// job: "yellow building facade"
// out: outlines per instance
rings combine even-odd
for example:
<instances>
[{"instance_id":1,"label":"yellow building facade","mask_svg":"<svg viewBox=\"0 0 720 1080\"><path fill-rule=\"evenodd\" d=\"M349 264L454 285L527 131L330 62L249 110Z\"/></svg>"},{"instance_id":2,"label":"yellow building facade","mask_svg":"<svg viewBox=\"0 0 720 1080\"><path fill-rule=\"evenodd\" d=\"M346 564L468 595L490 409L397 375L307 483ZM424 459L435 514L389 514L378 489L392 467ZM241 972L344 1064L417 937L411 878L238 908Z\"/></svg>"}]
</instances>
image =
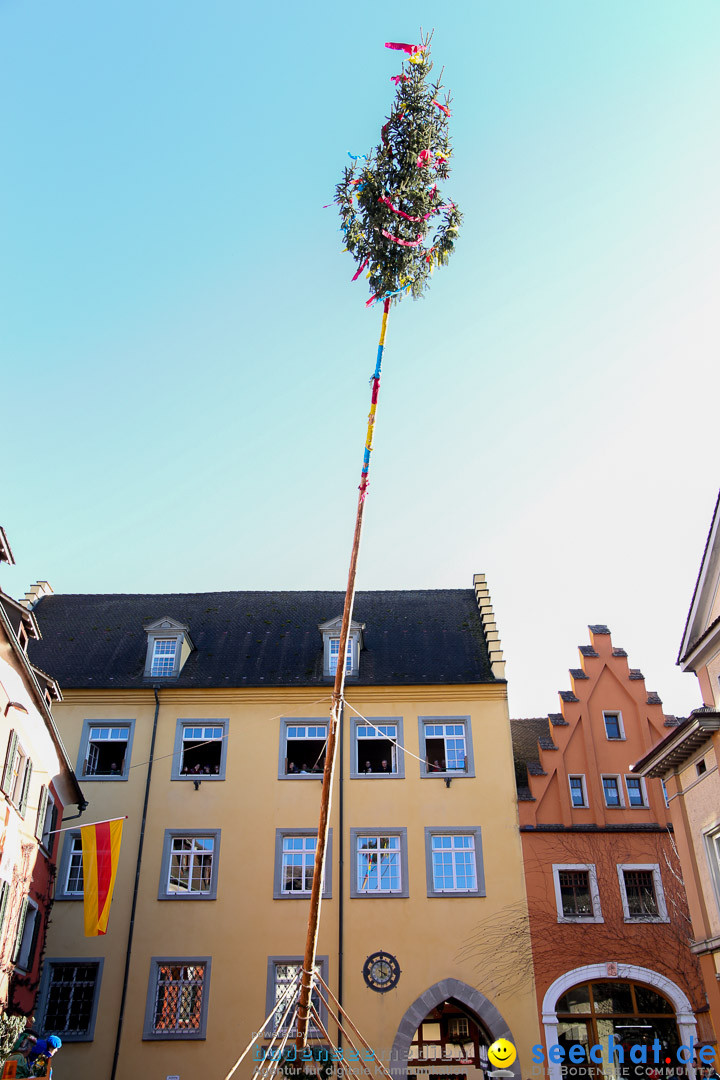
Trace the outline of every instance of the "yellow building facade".
<instances>
[{"instance_id":1,"label":"yellow building facade","mask_svg":"<svg viewBox=\"0 0 720 1080\"><path fill-rule=\"evenodd\" d=\"M37 1016L45 1032L58 1031L65 1043L55 1068L58 1079L225 1076L298 970L304 947L332 675L337 659L337 619L343 598L333 593L226 593L153 597L52 597L37 606L47 660L61 660L64 700L55 715L89 801L86 821L127 816L108 934L84 938L79 840L72 830L64 835ZM529 940L498 948L504 922L515 927L526 906L506 690L500 647L485 579L477 575L473 589L358 594L348 656L340 761L336 772L318 954L321 974L379 1057L395 1075L480 1078L488 1069L486 1047L502 1035L517 1044L516 1077L530 1070L530 1047L539 1041ZM250 1076L258 1055L252 1051L236 1075ZM321 1005L320 1013L334 1041L338 1030Z\"/></svg>"}]
</instances>

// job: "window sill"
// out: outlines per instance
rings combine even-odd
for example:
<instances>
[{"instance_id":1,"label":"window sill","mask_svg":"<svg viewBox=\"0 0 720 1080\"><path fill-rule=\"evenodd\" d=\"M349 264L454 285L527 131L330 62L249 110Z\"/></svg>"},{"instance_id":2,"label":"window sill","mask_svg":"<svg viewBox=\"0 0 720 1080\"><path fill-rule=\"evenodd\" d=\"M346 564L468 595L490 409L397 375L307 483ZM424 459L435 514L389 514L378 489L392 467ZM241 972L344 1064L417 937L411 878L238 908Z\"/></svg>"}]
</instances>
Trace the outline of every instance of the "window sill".
<instances>
[{"instance_id":1,"label":"window sill","mask_svg":"<svg viewBox=\"0 0 720 1080\"><path fill-rule=\"evenodd\" d=\"M204 782L208 781L215 782L225 780L225 776L217 774L202 774L185 774L178 776L172 776L171 781L181 781L189 782L200 781Z\"/></svg>"},{"instance_id":2,"label":"window sill","mask_svg":"<svg viewBox=\"0 0 720 1080\"><path fill-rule=\"evenodd\" d=\"M604 919L601 915L600 917L592 916L573 917L565 916L558 916L557 920L559 924L574 925L600 924L604 923Z\"/></svg>"},{"instance_id":3,"label":"window sill","mask_svg":"<svg viewBox=\"0 0 720 1080\"><path fill-rule=\"evenodd\" d=\"M657 915L659 916L624 916L624 922L627 924L646 924L648 923L665 924L670 922L669 917L664 917Z\"/></svg>"},{"instance_id":4,"label":"window sill","mask_svg":"<svg viewBox=\"0 0 720 1080\"><path fill-rule=\"evenodd\" d=\"M293 781L298 780L323 780L323 771L316 773L304 773L280 775L277 779L284 780L289 780Z\"/></svg>"},{"instance_id":5,"label":"window sill","mask_svg":"<svg viewBox=\"0 0 720 1080\"><path fill-rule=\"evenodd\" d=\"M158 900L163 901L211 901L216 900L217 896L213 894L193 893L166 893L158 896Z\"/></svg>"},{"instance_id":6,"label":"window sill","mask_svg":"<svg viewBox=\"0 0 720 1080\"><path fill-rule=\"evenodd\" d=\"M89 782L119 782L128 780L130 776L121 774L113 775L102 775L90 774L79 777L79 781L83 784Z\"/></svg>"}]
</instances>

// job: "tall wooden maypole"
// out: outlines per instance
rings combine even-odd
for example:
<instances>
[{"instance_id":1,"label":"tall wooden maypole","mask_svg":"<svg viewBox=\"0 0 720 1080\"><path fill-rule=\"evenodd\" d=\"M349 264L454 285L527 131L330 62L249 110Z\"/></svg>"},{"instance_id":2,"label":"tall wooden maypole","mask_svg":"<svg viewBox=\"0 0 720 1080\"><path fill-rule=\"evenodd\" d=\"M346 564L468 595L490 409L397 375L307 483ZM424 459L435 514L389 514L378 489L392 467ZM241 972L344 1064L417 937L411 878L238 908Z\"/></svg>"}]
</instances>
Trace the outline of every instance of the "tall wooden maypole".
<instances>
[{"instance_id":1,"label":"tall wooden maypole","mask_svg":"<svg viewBox=\"0 0 720 1080\"><path fill-rule=\"evenodd\" d=\"M391 304L406 295L422 297L435 266L447 263L462 218L456 204L444 200L438 184L448 177L451 152L448 131L450 97L440 100L441 82L430 83L430 36L416 45L386 42L386 47L406 54L400 74L391 77L396 89L394 105L381 131L381 142L367 157L354 156L335 192L346 246L358 265L353 281L365 271L373 292L366 306L383 301L383 315L375 370L372 379L371 401L333 691L321 795L321 803L305 952L299 993L297 1048L303 1048L307 1042L313 976L317 951L322 886L326 856L337 741L344 690L348 638L354 602L356 573L369 473L387 323Z\"/></svg>"}]
</instances>

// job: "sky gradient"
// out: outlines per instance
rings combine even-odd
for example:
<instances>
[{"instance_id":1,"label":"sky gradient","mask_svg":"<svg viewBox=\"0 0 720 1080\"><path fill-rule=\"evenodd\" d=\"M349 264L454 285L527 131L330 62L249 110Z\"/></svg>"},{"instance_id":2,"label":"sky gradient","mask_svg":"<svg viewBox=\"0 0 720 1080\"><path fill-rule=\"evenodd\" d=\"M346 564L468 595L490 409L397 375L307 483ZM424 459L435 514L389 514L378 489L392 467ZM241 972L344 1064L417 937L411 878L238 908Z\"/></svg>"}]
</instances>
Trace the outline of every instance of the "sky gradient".
<instances>
[{"instance_id":1,"label":"sky gradient","mask_svg":"<svg viewBox=\"0 0 720 1080\"><path fill-rule=\"evenodd\" d=\"M671 713L684 714L700 702L694 676L682 675L674 664L719 483L717 441L720 145L720 4L706 0L552 0L432 4L400 1L384 12L322 2L279 9L227 0L0 1L0 113L4 150L0 195L2 237L0 341L6 454L0 515L18 560L1 584L17 596L39 577L61 592L178 592L211 589L344 588L381 312L368 310L328 202L348 156L376 145L400 60L382 45L434 27L433 57L453 95L453 171L445 189L466 214L456 253L422 302L405 301L391 311L358 582L360 588L469 587L476 571L486 572L506 655L512 716L553 712L590 623L605 622Z\"/></svg>"}]
</instances>

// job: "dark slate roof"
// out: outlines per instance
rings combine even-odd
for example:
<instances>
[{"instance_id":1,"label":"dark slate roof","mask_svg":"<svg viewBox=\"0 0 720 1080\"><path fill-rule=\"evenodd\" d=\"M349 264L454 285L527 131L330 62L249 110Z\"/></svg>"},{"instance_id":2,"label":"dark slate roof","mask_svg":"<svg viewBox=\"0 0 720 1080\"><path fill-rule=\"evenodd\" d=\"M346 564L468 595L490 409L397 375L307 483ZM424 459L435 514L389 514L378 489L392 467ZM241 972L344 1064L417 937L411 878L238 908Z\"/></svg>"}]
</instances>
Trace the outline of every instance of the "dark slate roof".
<instances>
[{"instance_id":1,"label":"dark slate roof","mask_svg":"<svg viewBox=\"0 0 720 1080\"><path fill-rule=\"evenodd\" d=\"M528 773L535 775L545 775L539 760L539 744L545 749L557 749L551 737L548 717L514 719L510 720L517 792L519 800L526 801L533 799L528 784Z\"/></svg>"},{"instance_id":2,"label":"dark slate roof","mask_svg":"<svg viewBox=\"0 0 720 1080\"><path fill-rule=\"evenodd\" d=\"M598 635L605 634L609 635L610 631L608 627L604 624L592 624L587 628L593 633Z\"/></svg>"},{"instance_id":3,"label":"dark slate roof","mask_svg":"<svg viewBox=\"0 0 720 1080\"><path fill-rule=\"evenodd\" d=\"M578 680L583 680L588 679L588 676L583 669L579 668L573 668L569 669L569 673L573 679Z\"/></svg>"},{"instance_id":4,"label":"dark slate roof","mask_svg":"<svg viewBox=\"0 0 720 1080\"><path fill-rule=\"evenodd\" d=\"M576 696L572 691L560 691L559 694L560 697L563 702L570 703L578 702L579 700Z\"/></svg>"},{"instance_id":5,"label":"dark slate roof","mask_svg":"<svg viewBox=\"0 0 720 1080\"><path fill-rule=\"evenodd\" d=\"M647 698L647 705L662 705L662 701L658 694L654 691L648 693Z\"/></svg>"},{"instance_id":6,"label":"dark slate roof","mask_svg":"<svg viewBox=\"0 0 720 1080\"><path fill-rule=\"evenodd\" d=\"M579 650L582 655L587 658L596 658L600 655L596 651L592 646L580 645Z\"/></svg>"},{"instance_id":7,"label":"dark slate roof","mask_svg":"<svg viewBox=\"0 0 720 1080\"><path fill-rule=\"evenodd\" d=\"M629 680L644 680L644 675L640 669L629 669Z\"/></svg>"},{"instance_id":8,"label":"dark slate roof","mask_svg":"<svg viewBox=\"0 0 720 1080\"><path fill-rule=\"evenodd\" d=\"M133 688L159 681L143 679L148 642L143 626L165 616L187 625L194 648L177 679L162 681L162 685L185 687L327 686L331 680L323 677L323 641L317 625L341 615L345 594L338 592L218 592L214 593L141 595L127 594L85 595L55 594L44 597L34 609L44 637L29 650L32 662L52 672L64 688ZM358 592L352 617L365 626L358 678L348 678L348 685L474 684L495 682L473 589Z\"/></svg>"},{"instance_id":9,"label":"dark slate roof","mask_svg":"<svg viewBox=\"0 0 720 1080\"><path fill-rule=\"evenodd\" d=\"M620 658L626 658L628 655L625 649L621 647L613 647L612 652L613 657Z\"/></svg>"}]
</instances>

